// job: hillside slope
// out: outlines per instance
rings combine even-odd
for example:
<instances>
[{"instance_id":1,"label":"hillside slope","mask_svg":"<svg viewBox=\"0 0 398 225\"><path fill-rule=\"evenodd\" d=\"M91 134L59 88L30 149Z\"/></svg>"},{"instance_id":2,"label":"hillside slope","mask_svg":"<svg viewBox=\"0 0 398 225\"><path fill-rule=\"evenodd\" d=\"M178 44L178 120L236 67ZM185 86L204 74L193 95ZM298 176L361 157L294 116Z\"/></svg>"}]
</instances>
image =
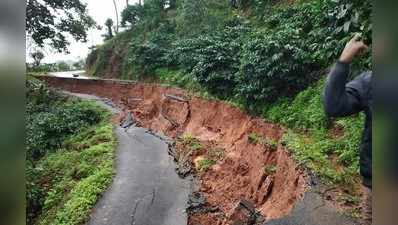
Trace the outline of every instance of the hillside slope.
<instances>
[{"instance_id":1,"label":"hillside slope","mask_svg":"<svg viewBox=\"0 0 398 225\"><path fill-rule=\"evenodd\" d=\"M280 123L291 130L283 137L284 143L293 153L297 161L310 169L332 188L324 195L329 195L342 208L348 207L351 215L358 216L358 211L355 207L359 202L358 146L362 127L362 116L335 121L327 119L322 111L321 96L325 73L338 57L347 40L356 32L360 32L365 42L371 43L372 26L371 21L371 1L345 0L329 1L325 0L271 1L251 0L239 1L233 6L226 0L178 0L169 6L163 0L147 0L143 6L131 5L122 12L123 22L128 29L94 49L87 58L86 68L91 75L101 77L137 80L164 83L185 88L203 96L227 101L256 115L262 115L265 119ZM363 57L353 62L352 75L356 75L359 71L371 69L371 55L368 51Z\"/></svg>"}]
</instances>

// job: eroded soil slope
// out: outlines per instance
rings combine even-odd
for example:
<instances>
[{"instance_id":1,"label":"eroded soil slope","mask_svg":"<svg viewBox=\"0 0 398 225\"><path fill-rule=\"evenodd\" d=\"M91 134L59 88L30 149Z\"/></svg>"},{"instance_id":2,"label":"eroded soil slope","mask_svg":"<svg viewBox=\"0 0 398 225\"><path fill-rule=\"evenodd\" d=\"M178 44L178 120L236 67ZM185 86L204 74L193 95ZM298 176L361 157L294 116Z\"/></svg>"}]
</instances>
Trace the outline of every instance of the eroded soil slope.
<instances>
[{"instance_id":1,"label":"eroded soil slope","mask_svg":"<svg viewBox=\"0 0 398 225\"><path fill-rule=\"evenodd\" d=\"M217 207L216 213L192 214L190 224L196 224L199 220L201 224L228 224L225 219L232 214L235 207L242 199L247 200L255 205L256 209L267 219L278 218L290 212L296 201L302 197L307 185L305 175L296 165L282 145L278 142L283 133L283 129L276 125L249 116L237 108L222 102L190 96L183 90L155 85L105 80L81 80L43 77L51 86L74 92L91 94L110 99L121 107L125 114L131 113L140 125L173 138L177 138L187 134L194 137L212 148L222 149L222 156L210 167L198 174L200 181L200 192L204 194L208 205ZM196 153L191 157L200 157L200 153Z\"/></svg>"}]
</instances>

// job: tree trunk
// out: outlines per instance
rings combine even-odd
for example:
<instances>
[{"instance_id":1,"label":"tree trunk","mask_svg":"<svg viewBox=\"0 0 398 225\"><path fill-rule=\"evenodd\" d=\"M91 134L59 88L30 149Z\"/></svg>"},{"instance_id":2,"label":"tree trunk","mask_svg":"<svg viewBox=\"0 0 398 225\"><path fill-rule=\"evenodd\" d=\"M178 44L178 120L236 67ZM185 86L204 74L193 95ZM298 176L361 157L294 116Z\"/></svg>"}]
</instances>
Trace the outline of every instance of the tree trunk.
<instances>
[{"instance_id":1,"label":"tree trunk","mask_svg":"<svg viewBox=\"0 0 398 225\"><path fill-rule=\"evenodd\" d=\"M119 29L119 17L117 8L116 1L114 0L113 0L116 16L116 28L115 32L118 33Z\"/></svg>"}]
</instances>

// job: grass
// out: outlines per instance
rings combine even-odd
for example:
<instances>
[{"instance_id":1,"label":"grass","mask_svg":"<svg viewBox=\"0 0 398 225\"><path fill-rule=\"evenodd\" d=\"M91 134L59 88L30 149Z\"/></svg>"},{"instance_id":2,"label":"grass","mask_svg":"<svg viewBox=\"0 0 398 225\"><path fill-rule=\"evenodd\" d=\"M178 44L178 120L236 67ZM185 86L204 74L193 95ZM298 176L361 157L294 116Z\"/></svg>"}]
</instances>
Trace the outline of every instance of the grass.
<instances>
[{"instance_id":1,"label":"grass","mask_svg":"<svg viewBox=\"0 0 398 225\"><path fill-rule=\"evenodd\" d=\"M283 136L283 142L292 153L295 159L301 164L307 167L316 173L325 183L352 187L357 182L359 174L359 164L358 151L363 123L363 115L330 121L325 116L321 99L321 94L324 86L325 80L322 79L316 84L299 93L294 99L283 99L266 109L263 116L272 121L282 124L291 129ZM333 129L340 127L341 131L337 135L333 134Z\"/></svg>"},{"instance_id":2,"label":"grass","mask_svg":"<svg viewBox=\"0 0 398 225\"><path fill-rule=\"evenodd\" d=\"M269 138L263 137L261 136L256 133L253 132L248 135L248 141L253 144L260 144L266 147L268 147L273 151L277 151L278 141Z\"/></svg>"},{"instance_id":3,"label":"grass","mask_svg":"<svg viewBox=\"0 0 398 225\"><path fill-rule=\"evenodd\" d=\"M201 172L207 171L210 167L216 164L216 161L214 160L209 159L205 158L198 160L198 163L197 170Z\"/></svg>"},{"instance_id":4,"label":"grass","mask_svg":"<svg viewBox=\"0 0 398 225\"><path fill-rule=\"evenodd\" d=\"M203 148L203 146L198 139L194 137L190 134L185 134L181 137L182 143L185 146L189 146L190 150L196 151L202 148Z\"/></svg>"},{"instance_id":5,"label":"grass","mask_svg":"<svg viewBox=\"0 0 398 225\"><path fill-rule=\"evenodd\" d=\"M223 159L225 155L225 150L222 148L212 148L207 151L207 154L209 158L215 161L218 161Z\"/></svg>"},{"instance_id":6,"label":"grass","mask_svg":"<svg viewBox=\"0 0 398 225\"><path fill-rule=\"evenodd\" d=\"M273 164L269 165L266 165L264 168L264 173L267 175L272 175L276 172L277 168L277 166Z\"/></svg>"},{"instance_id":7,"label":"grass","mask_svg":"<svg viewBox=\"0 0 398 225\"><path fill-rule=\"evenodd\" d=\"M114 152L116 145L116 140L113 133L113 126L109 120L109 113L101 122L86 129L66 139L62 145L61 149L47 155L37 163L36 168L40 169L42 187L44 187L46 194L42 211L35 224L44 225L56 224L59 225L75 225L85 223L91 210L103 191L105 191L112 179L114 172Z\"/></svg>"}]
</instances>

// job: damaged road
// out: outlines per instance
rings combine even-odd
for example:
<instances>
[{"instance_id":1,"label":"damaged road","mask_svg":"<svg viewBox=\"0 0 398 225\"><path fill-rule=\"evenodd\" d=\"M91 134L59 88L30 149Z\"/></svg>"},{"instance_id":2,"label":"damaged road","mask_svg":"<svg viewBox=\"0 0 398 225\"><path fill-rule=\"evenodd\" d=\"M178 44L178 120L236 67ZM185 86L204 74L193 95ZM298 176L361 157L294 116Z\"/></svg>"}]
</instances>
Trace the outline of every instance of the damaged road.
<instances>
[{"instance_id":1,"label":"damaged road","mask_svg":"<svg viewBox=\"0 0 398 225\"><path fill-rule=\"evenodd\" d=\"M187 207L188 196L191 191L191 181L188 179L182 179L176 174L173 160L168 154L168 143L157 136L152 134L146 129L134 126L132 115L126 117L125 121L119 126L115 126L115 132L118 140L118 144L116 162L116 174L110 187L96 205L91 214L88 225L187 225L187 214L184 212ZM87 99L95 100L100 104L106 107L114 113L121 112L108 100L101 99L95 96L83 94L73 94L74 96Z\"/></svg>"},{"instance_id":2,"label":"damaged road","mask_svg":"<svg viewBox=\"0 0 398 225\"><path fill-rule=\"evenodd\" d=\"M179 178L174 169L174 163L167 153L168 145L160 139L148 133L146 129L132 126L125 128L117 127L115 131L119 142L117 152L117 171L112 185L95 207L88 225L140 225L144 224L149 225L185 225L187 222L187 216L185 212L188 196L190 192L190 181Z\"/></svg>"},{"instance_id":3,"label":"damaged road","mask_svg":"<svg viewBox=\"0 0 398 225\"><path fill-rule=\"evenodd\" d=\"M240 224L245 225L262 223L280 225L346 225L356 224L341 215L331 206L325 206L319 195L314 192L306 172L294 161L281 141L284 131L282 127L248 115L237 108L223 102L191 96L183 90L164 86L126 81L93 79L89 80L47 77L40 77L51 86L78 93L85 93L108 99L122 109L120 121L121 125L116 130L120 142L117 165L117 173L113 185L96 206L89 224L132 224L143 225L158 224L221 225ZM168 151L178 162L177 171L183 177L192 172L196 176L194 189L189 181L180 179L174 170L175 165L168 155ZM164 135L176 141L176 151L169 151ZM188 216L184 213L188 201L192 207ZM187 196L193 191L201 194ZM138 124L146 129L135 127L134 124Z\"/></svg>"}]
</instances>

